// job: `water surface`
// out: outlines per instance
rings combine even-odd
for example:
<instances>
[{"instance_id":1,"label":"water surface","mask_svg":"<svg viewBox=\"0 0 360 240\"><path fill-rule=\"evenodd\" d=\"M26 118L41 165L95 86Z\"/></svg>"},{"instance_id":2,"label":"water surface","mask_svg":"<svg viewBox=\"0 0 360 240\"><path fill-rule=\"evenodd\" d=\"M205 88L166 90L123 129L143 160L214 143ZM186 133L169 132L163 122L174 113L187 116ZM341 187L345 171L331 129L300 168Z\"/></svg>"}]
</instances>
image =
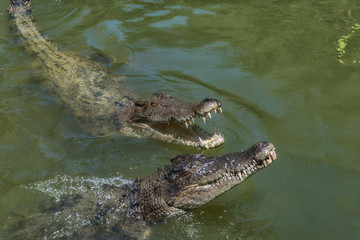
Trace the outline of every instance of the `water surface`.
<instances>
[{"instance_id":1,"label":"water surface","mask_svg":"<svg viewBox=\"0 0 360 240\"><path fill-rule=\"evenodd\" d=\"M207 97L219 99L223 104L224 114L215 116L204 127L210 130L214 128L225 135L226 143L217 149L205 150L170 144L148 139L136 139L124 136L98 137L88 136L76 119L58 99L47 91L38 62L25 52L8 26L7 1L0 2L0 224L3 229L19 219L45 198L56 197L45 191L38 191L31 187L65 178L69 187L77 179L89 179L95 184L102 184L104 179L132 179L145 176L166 164L171 156L187 152L192 153L199 152L213 155L239 151L261 140L272 141L277 148L278 162L209 204L182 216L153 225L149 239L357 239L360 235L360 97L360 4L358 0L300 1L160 1L109 0L105 1L33 0L34 17L41 30L64 50L95 56L99 53L109 56L117 61L109 66L111 70L126 76L126 86L146 98L154 92L166 92L182 100L193 102ZM61 187L46 189L57 194ZM81 191L83 181L74 187ZM0 230L0 237L5 239L4 230Z\"/></svg>"}]
</instances>

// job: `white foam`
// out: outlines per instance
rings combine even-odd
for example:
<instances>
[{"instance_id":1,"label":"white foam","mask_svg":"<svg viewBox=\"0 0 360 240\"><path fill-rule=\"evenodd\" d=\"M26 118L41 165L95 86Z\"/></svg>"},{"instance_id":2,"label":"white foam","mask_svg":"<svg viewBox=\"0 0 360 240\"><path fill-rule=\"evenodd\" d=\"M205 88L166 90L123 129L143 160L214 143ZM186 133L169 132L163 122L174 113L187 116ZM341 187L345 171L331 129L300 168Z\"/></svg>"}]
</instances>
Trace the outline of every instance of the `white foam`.
<instances>
[{"instance_id":1,"label":"white foam","mask_svg":"<svg viewBox=\"0 0 360 240\"><path fill-rule=\"evenodd\" d=\"M62 195L67 195L85 192L90 193L97 195L101 193L103 185L111 185L120 186L124 184L131 183L131 180L124 179L120 177L105 178L101 178L90 176L91 177L76 176L62 175L58 175L53 178L37 182L24 185L21 185L22 188L40 191L41 192L47 195L56 198L58 201Z\"/></svg>"}]
</instances>

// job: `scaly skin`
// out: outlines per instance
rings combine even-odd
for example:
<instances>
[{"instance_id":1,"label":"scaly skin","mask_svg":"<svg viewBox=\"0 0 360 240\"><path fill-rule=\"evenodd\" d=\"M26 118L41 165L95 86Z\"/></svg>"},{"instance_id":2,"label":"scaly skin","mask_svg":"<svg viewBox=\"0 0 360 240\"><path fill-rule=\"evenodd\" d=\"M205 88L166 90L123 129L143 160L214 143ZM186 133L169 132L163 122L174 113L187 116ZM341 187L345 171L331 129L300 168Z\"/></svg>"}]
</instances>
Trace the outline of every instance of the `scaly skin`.
<instances>
[{"instance_id":1,"label":"scaly skin","mask_svg":"<svg viewBox=\"0 0 360 240\"><path fill-rule=\"evenodd\" d=\"M211 135L197 126L192 125L196 118L202 118L205 123L205 117L211 117L210 111L221 112L221 102L214 99L205 99L198 104L181 102L169 95L156 93L149 99L142 100L134 98L132 93L119 86L119 77L110 74L98 63L87 58L60 51L58 47L41 34L33 20L31 12L30 0L10 0L11 4L9 11L13 22L27 51L35 55L41 60L43 68L43 74L56 94L82 121L93 133L106 135L118 132L126 135L138 137L152 137L163 141L177 143L195 147L214 148L224 143L224 137L216 132Z\"/></svg>"},{"instance_id":2,"label":"scaly skin","mask_svg":"<svg viewBox=\"0 0 360 240\"><path fill-rule=\"evenodd\" d=\"M167 165L143 180L137 179L133 182L119 187L113 186L105 186L101 194L95 195L85 193L74 196L65 197L60 201L47 207L41 206L41 212L30 219L25 220L16 227L10 229L15 235L8 235L12 239L51 239L55 238L68 239L125 239L144 238L149 232L146 227L147 222L157 221L183 213L187 210L200 207L244 181L252 175L275 161L276 155L273 144L266 142L260 142L245 151L218 156L207 156L199 154L186 154L173 157L171 163Z\"/></svg>"}]
</instances>

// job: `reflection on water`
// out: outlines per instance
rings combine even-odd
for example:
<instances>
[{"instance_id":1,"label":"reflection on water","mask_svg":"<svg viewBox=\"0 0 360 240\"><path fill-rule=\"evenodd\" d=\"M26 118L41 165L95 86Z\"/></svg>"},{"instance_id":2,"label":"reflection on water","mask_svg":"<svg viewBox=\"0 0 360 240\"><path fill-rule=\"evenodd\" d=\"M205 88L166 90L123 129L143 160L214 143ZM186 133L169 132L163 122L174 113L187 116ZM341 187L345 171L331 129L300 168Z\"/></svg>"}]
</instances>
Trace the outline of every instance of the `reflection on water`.
<instances>
[{"instance_id":1,"label":"reflection on water","mask_svg":"<svg viewBox=\"0 0 360 240\"><path fill-rule=\"evenodd\" d=\"M34 18L44 33L65 51L110 56L111 62L104 64L126 77L126 86L147 98L154 92L166 92L181 100L192 102L206 97L220 99L223 104L224 114L214 118L207 124L206 129L216 128L226 136L225 146L207 151L158 142L154 140L129 138L121 136L107 137L90 137L81 129L80 124L55 97L43 87L39 64L22 49L8 26L7 1L0 2L0 162L0 222L11 221L15 222L19 213L29 211L35 202L41 202L43 196L33 189L39 188L58 199L60 193L92 189L92 180L122 183L115 176L120 175L127 179L146 176L166 164L171 156L185 152L213 154L221 154L245 149L257 141L266 140L273 142L277 148L278 161L272 166L208 205L182 217L168 220L164 223L153 224L151 239L356 239L360 234L360 173L359 151L360 87L360 30L360 4L357 0L293 1L135 1L131 0L113 1L52 1L38 0L33 2ZM77 176L99 176L86 178Z\"/></svg>"}]
</instances>

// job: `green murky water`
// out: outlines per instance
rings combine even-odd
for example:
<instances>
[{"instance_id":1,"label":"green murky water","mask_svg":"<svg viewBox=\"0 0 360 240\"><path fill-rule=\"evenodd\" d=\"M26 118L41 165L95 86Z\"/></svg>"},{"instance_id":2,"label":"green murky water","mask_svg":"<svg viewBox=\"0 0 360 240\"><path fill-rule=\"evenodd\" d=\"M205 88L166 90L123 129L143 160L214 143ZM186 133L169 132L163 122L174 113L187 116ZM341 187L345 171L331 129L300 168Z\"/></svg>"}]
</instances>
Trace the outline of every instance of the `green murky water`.
<instances>
[{"instance_id":1,"label":"green murky water","mask_svg":"<svg viewBox=\"0 0 360 240\"><path fill-rule=\"evenodd\" d=\"M84 184L93 188L105 182L118 182L145 176L166 164L170 156L186 152L202 152L208 154L221 154L242 150L261 140L272 141L277 147L278 161L246 182L202 208L153 226L149 239L358 239L360 235L360 31L360 4L358 0L304 1L154 1L109 0L105 1L33 0L34 18L43 32L64 50L90 54L101 52L122 62L130 56L127 64L123 68L116 64L110 68L127 76L128 85L145 98L155 92L165 92L185 101L198 101L206 97L222 100L224 113L213 118L205 128L215 128L226 136L225 146L212 150L203 150L163 143L148 139L136 139L122 136L104 137L88 137L76 120L57 99L44 89L38 71L38 63L21 48L9 29L7 11L8 1L3 0L0 5L0 224L3 229L19 219L45 198L64 192L82 190ZM39 183L43 192L34 190ZM1 229L0 238L7 238Z\"/></svg>"}]
</instances>

